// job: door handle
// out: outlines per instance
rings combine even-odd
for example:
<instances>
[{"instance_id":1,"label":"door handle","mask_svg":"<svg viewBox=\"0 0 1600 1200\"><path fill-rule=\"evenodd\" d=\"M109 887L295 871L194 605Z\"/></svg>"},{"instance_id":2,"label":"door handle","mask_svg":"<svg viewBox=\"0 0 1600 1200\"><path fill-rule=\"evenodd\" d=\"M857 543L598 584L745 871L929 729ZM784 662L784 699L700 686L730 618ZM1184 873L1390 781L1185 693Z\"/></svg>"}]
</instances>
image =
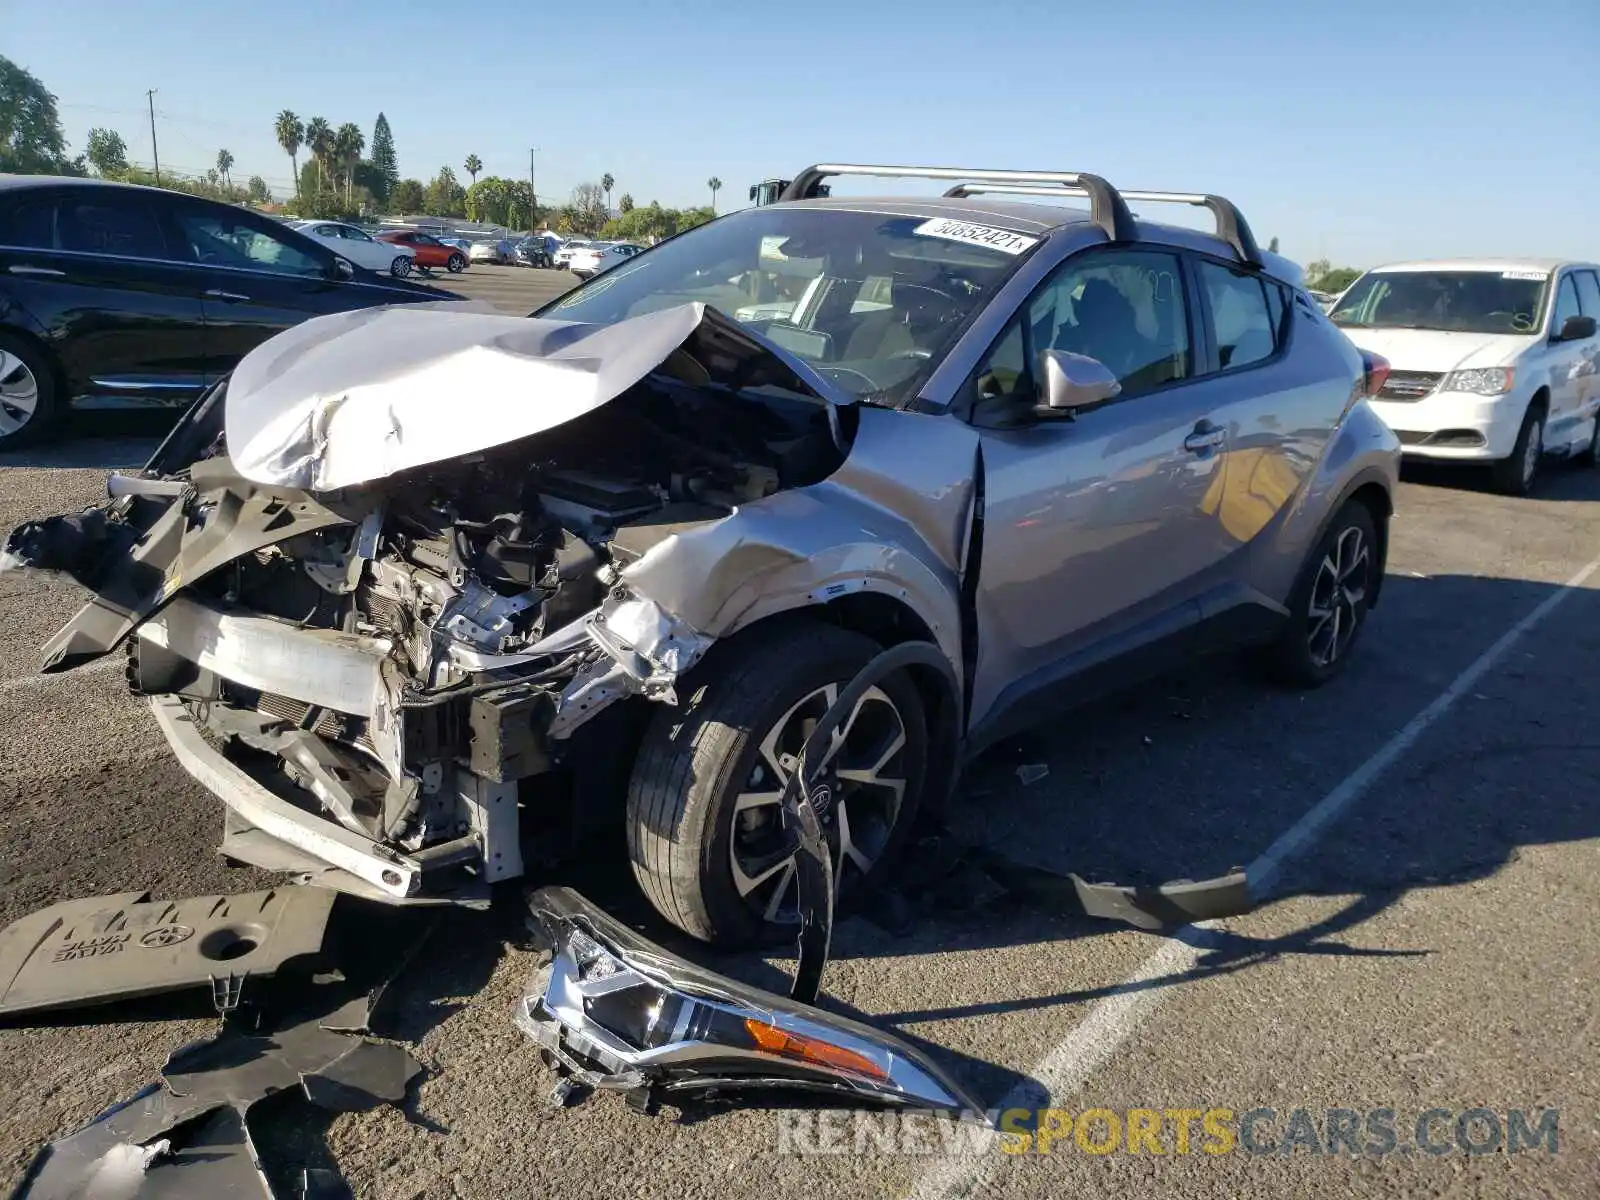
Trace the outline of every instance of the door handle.
<instances>
[{"instance_id":1,"label":"door handle","mask_svg":"<svg viewBox=\"0 0 1600 1200\"><path fill-rule=\"evenodd\" d=\"M65 277L65 272L57 269L24 265L13 265L8 268L9 274L29 276L59 278Z\"/></svg>"},{"instance_id":2,"label":"door handle","mask_svg":"<svg viewBox=\"0 0 1600 1200\"><path fill-rule=\"evenodd\" d=\"M1226 440L1227 432L1225 428L1202 421L1189 436L1185 438L1183 445L1186 450L1195 453L1202 453L1220 446Z\"/></svg>"},{"instance_id":3,"label":"door handle","mask_svg":"<svg viewBox=\"0 0 1600 1200\"><path fill-rule=\"evenodd\" d=\"M247 295L217 289L209 289L203 294L207 298L218 299L230 302L247 301L251 298Z\"/></svg>"}]
</instances>

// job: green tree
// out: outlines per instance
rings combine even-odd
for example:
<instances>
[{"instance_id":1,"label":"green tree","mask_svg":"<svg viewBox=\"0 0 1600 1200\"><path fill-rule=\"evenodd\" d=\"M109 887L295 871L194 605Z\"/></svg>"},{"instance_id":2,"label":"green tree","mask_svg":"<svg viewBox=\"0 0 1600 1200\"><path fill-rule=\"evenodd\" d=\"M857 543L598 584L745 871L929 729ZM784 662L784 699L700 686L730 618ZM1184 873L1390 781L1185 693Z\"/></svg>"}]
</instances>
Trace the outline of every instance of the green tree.
<instances>
[{"instance_id":1,"label":"green tree","mask_svg":"<svg viewBox=\"0 0 1600 1200\"><path fill-rule=\"evenodd\" d=\"M533 225L532 212L533 203L531 186L528 180L508 180L508 202L505 223L508 228L532 230Z\"/></svg>"},{"instance_id":2,"label":"green tree","mask_svg":"<svg viewBox=\"0 0 1600 1200\"><path fill-rule=\"evenodd\" d=\"M278 144L291 159L292 177L296 183L297 194L299 193L300 169L297 159L298 152L306 138L306 127L293 111L285 109L279 113L274 122L274 132Z\"/></svg>"},{"instance_id":3,"label":"green tree","mask_svg":"<svg viewBox=\"0 0 1600 1200\"><path fill-rule=\"evenodd\" d=\"M339 127L335 135L334 155L338 165L344 174L345 184L345 197L347 209L351 204L355 168L360 161L362 152L365 146L365 139L359 127L351 122L345 122Z\"/></svg>"},{"instance_id":4,"label":"green tree","mask_svg":"<svg viewBox=\"0 0 1600 1200\"><path fill-rule=\"evenodd\" d=\"M464 169L469 173L472 183L476 183L478 173L484 168L481 160L477 154L469 154L464 163Z\"/></svg>"},{"instance_id":5,"label":"green tree","mask_svg":"<svg viewBox=\"0 0 1600 1200\"><path fill-rule=\"evenodd\" d=\"M507 213L511 196L508 181L500 177L490 176L472 183L466 193L465 204L466 215L470 220L503 225L508 224Z\"/></svg>"},{"instance_id":6,"label":"green tree","mask_svg":"<svg viewBox=\"0 0 1600 1200\"><path fill-rule=\"evenodd\" d=\"M722 181L717 176L713 176L707 181L707 185L711 193L711 208L714 214L715 210L717 194L723 185Z\"/></svg>"},{"instance_id":7,"label":"green tree","mask_svg":"<svg viewBox=\"0 0 1600 1200\"><path fill-rule=\"evenodd\" d=\"M248 180L246 190L247 196L250 201L257 204L266 204L272 202L272 196L267 184L260 175L251 175Z\"/></svg>"},{"instance_id":8,"label":"green tree","mask_svg":"<svg viewBox=\"0 0 1600 1200\"><path fill-rule=\"evenodd\" d=\"M1349 287L1362 273L1358 268L1339 267L1327 272L1309 285L1320 291L1337 294Z\"/></svg>"},{"instance_id":9,"label":"green tree","mask_svg":"<svg viewBox=\"0 0 1600 1200\"><path fill-rule=\"evenodd\" d=\"M231 190L231 168L235 162L235 158L229 150L223 148L218 151L216 162L216 169L221 176L226 187Z\"/></svg>"},{"instance_id":10,"label":"green tree","mask_svg":"<svg viewBox=\"0 0 1600 1200\"><path fill-rule=\"evenodd\" d=\"M384 113L380 112L376 120L371 141L371 163L373 170L373 181L366 184L381 204L390 201L395 185L400 181L392 131Z\"/></svg>"},{"instance_id":11,"label":"green tree","mask_svg":"<svg viewBox=\"0 0 1600 1200\"><path fill-rule=\"evenodd\" d=\"M615 181L613 176L608 172L601 177L600 186L604 193L606 214L609 219L611 212L611 194Z\"/></svg>"},{"instance_id":12,"label":"green tree","mask_svg":"<svg viewBox=\"0 0 1600 1200\"><path fill-rule=\"evenodd\" d=\"M1270 240L1269 244L1267 248L1270 253L1279 253L1279 239L1277 236L1273 236Z\"/></svg>"},{"instance_id":13,"label":"green tree","mask_svg":"<svg viewBox=\"0 0 1600 1200\"><path fill-rule=\"evenodd\" d=\"M76 163L66 157L66 142L60 123L56 97L46 89L39 79L4 56L0 56L0 172L51 174L82 174Z\"/></svg>"},{"instance_id":14,"label":"green tree","mask_svg":"<svg viewBox=\"0 0 1600 1200\"><path fill-rule=\"evenodd\" d=\"M626 214L634 209L634 200L631 194L625 193L619 198L619 210L620 214Z\"/></svg>"},{"instance_id":15,"label":"green tree","mask_svg":"<svg viewBox=\"0 0 1600 1200\"><path fill-rule=\"evenodd\" d=\"M402 179L397 182L390 195L391 210L400 215L419 213L424 207L426 202L425 188L420 181L413 179Z\"/></svg>"},{"instance_id":16,"label":"green tree","mask_svg":"<svg viewBox=\"0 0 1600 1200\"><path fill-rule=\"evenodd\" d=\"M424 207L430 215L445 216L465 216L465 194L450 167L444 165L426 190Z\"/></svg>"},{"instance_id":17,"label":"green tree","mask_svg":"<svg viewBox=\"0 0 1600 1200\"><path fill-rule=\"evenodd\" d=\"M577 185L571 192L569 220L575 233L595 234L606 221L606 212L601 185L591 182Z\"/></svg>"},{"instance_id":18,"label":"green tree","mask_svg":"<svg viewBox=\"0 0 1600 1200\"><path fill-rule=\"evenodd\" d=\"M324 189L327 175L330 171L336 147L336 139L334 131L327 121L321 117L315 117L306 123L306 145L317 167L317 185L315 194L320 194Z\"/></svg>"},{"instance_id":19,"label":"green tree","mask_svg":"<svg viewBox=\"0 0 1600 1200\"><path fill-rule=\"evenodd\" d=\"M88 133L86 157L102 177L114 179L122 178L128 172L127 149L124 139L116 131L103 128L93 128Z\"/></svg>"}]
</instances>

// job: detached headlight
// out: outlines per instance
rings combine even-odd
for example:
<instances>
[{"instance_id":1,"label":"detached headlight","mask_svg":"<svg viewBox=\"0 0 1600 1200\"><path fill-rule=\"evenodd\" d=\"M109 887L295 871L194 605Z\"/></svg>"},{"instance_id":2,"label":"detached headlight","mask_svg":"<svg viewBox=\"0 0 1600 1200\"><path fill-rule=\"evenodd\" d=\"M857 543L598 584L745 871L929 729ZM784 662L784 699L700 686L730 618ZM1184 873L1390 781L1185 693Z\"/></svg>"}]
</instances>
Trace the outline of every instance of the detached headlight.
<instances>
[{"instance_id":1,"label":"detached headlight","mask_svg":"<svg viewBox=\"0 0 1600 1200\"><path fill-rule=\"evenodd\" d=\"M1442 390L1452 392L1464 392L1488 396L1500 395L1510 391L1514 382L1514 368L1477 368L1452 372L1446 376Z\"/></svg>"}]
</instances>

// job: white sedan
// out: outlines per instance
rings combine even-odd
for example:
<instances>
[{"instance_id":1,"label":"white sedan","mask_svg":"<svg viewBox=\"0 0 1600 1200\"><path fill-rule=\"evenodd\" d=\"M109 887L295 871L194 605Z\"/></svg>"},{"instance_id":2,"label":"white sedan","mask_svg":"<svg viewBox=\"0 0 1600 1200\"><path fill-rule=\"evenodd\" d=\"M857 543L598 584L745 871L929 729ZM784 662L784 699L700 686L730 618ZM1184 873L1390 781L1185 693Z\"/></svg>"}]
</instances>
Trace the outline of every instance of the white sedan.
<instances>
[{"instance_id":1,"label":"white sedan","mask_svg":"<svg viewBox=\"0 0 1600 1200\"><path fill-rule=\"evenodd\" d=\"M575 250L568 260L567 267L574 275L581 279L589 278L631 258L642 251L643 247L628 243L594 243Z\"/></svg>"},{"instance_id":2,"label":"white sedan","mask_svg":"<svg viewBox=\"0 0 1600 1200\"><path fill-rule=\"evenodd\" d=\"M370 270L389 273L399 279L411 275L416 251L410 247L376 239L359 228L345 223L328 221L299 221L291 226L298 231L330 247L359 266Z\"/></svg>"}]
</instances>

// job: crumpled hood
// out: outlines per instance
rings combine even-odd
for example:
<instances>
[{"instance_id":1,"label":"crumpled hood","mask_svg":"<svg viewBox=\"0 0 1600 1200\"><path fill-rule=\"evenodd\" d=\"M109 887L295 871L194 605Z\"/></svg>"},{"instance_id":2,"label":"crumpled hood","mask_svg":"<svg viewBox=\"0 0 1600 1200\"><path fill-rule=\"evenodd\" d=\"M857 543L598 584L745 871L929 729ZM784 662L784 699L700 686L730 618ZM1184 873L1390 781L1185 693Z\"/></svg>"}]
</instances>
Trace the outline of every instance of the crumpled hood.
<instances>
[{"instance_id":1,"label":"crumpled hood","mask_svg":"<svg viewBox=\"0 0 1600 1200\"><path fill-rule=\"evenodd\" d=\"M1487 334L1430 330L1348 327L1343 331L1358 348L1376 353L1387 359L1395 370L1442 372L1461 369L1511 365L1519 354L1539 339L1533 334Z\"/></svg>"},{"instance_id":2,"label":"crumpled hood","mask_svg":"<svg viewBox=\"0 0 1600 1200\"><path fill-rule=\"evenodd\" d=\"M367 483L404 470L479 452L556 427L607 403L671 360L674 375L739 387L778 386L840 403L840 394L801 362L703 303L687 303L607 325L507 316L441 306L402 306L352 311L312 319L275 336L243 358L229 380L225 410L226 445L238 474L261 485L325 491Z\"/></svg>"}]
</instances>

